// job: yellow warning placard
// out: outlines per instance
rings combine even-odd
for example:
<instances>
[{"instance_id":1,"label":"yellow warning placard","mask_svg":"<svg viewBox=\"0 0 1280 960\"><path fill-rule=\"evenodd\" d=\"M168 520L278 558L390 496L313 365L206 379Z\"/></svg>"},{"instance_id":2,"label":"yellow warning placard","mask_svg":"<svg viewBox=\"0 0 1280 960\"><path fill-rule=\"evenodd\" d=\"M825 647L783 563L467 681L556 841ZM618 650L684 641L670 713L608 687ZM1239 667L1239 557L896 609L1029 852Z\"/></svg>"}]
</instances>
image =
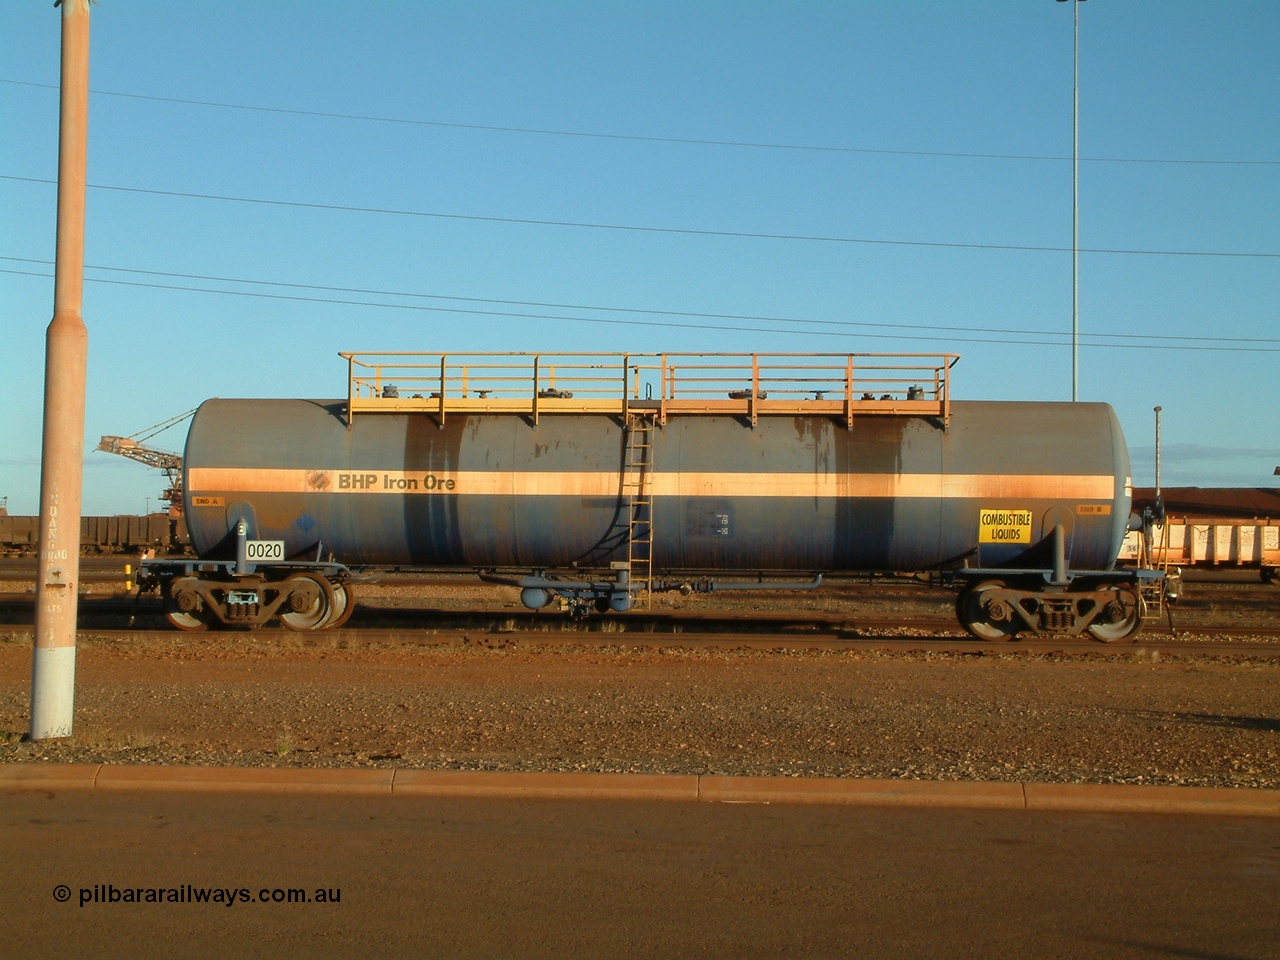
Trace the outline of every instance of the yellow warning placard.
<instances>
[{"instance_id":1,"label":"yellow warning placard","mask_svg":"<svg viewBox=\"0 0 1280 960\"><path fill-rule=\"evenodd\" d=\"M979 544L1031 544L1032 514L1031 510L1007 509L982 509L980 515Z\"/></svg>"}]
</instances>

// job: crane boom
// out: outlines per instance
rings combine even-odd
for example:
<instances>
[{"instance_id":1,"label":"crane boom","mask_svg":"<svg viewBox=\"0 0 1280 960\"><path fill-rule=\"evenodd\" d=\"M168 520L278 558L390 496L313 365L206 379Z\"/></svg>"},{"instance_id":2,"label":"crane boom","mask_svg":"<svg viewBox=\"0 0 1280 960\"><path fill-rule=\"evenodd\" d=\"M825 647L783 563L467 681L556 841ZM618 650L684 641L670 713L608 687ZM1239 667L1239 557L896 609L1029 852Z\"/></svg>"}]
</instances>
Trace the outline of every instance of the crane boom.
<instances>
[{"instance_id":1,"label":"crane boom","mask_svg":"<svg viewBox=\"0 0 1280 960\"><path fill-rule=\"evenodd\" d=\"M97 450L117 454L147 465L165 470L172 475L182 469L182 456L156 450L145 446L130 438L114 436L103 436L100 440Z\"/></svg>"},{"instance_id":2,"label":"crane boom","mask_svg":"<svg viewBox=\"0 0 1280 960\"><path fill-rule=\"evenodd\" d=\"M145 441L191 417L195 412L194 408L134 434L130 437L102 436L96 449L122 456L165 471L170 485L161 496L161 500L169 503L169 517L182 517L183 511L182 468L184 463L181 456L148 447L135 438L140 436Z\"/></svg>"},{"instance_id":3,"label":"crane boom","mask_svg":"<svg viewBox=\"0 0 1280 960\"><path fill-rule=\"evenodd\" d=\"M183 513L182 484L182 456L153 449L145 446L130 438L114 436L103 436L100 440L98 450L120 455L149 466L164 470L168 478L169 486L161 496L161 500L169 504L168 512L171 517L181 517Z\"/></svg>"}]
</instances>

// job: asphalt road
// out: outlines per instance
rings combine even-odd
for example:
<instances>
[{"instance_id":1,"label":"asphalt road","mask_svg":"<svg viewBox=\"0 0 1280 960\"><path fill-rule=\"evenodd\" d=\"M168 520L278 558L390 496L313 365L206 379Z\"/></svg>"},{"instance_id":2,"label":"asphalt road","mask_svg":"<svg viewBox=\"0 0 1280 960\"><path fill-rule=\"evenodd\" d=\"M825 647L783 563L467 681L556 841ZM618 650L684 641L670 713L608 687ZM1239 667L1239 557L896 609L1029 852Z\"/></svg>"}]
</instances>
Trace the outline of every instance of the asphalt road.
<instances>
[{"instance_id":1,"label":"asphalt road","mask_svg":"<svg viewBox=\"0 0 1280 960\"><path fill-rule=\"evenodd\" d=\"M0 953L6 956L191 957L239 956L520 957L1196 958L1202 960L1280 958L1280 819L616 801L548 802L521 800L59 791L0 795ZM310 902L273 902L299 890Z\"/></svg>"}]
</instances>

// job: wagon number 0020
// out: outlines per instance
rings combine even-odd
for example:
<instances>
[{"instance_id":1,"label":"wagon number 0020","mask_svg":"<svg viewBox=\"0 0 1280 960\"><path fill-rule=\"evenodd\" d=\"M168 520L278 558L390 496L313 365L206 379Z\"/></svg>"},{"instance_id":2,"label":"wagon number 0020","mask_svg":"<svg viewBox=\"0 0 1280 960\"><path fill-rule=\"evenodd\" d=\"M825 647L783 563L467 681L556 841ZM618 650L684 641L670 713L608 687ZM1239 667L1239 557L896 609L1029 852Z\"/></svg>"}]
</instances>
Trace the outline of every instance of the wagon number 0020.
<instances>
[{"instance_id":1,"label":"wagon number 0020","mask_svg":"<svg viewBox=\"0 0 1280 960\"><path fill-rule=\"evenodd\" d=\"M283 540L247 540L245 544L247 561L270 561L283 560L285 556Z\"/></svg>"}]
</instances>

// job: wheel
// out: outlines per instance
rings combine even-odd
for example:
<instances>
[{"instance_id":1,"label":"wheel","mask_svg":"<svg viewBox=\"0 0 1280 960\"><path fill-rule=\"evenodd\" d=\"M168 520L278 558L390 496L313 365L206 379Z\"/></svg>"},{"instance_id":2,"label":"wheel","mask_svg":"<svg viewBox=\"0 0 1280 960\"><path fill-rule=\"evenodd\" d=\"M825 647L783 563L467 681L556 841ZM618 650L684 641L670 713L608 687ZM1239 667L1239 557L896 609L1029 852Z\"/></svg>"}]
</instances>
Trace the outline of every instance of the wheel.
<instances>
[{"instance_id":1,"label":"wheel","mask_svg":"<svg viewBox=\"0 0 1280 960\"><path fill-rule=\"evenodd\" d=\"M1115 589L1106 609L1099 614L1099 618L1091 623L1087 629L1088 633L1097 640L1104 642L1114 642L1126 639L1136 633L1141 625L1141 601L1137 591L1130 587L1124 586Z\"/></svg>"},{"instance_id":2,"label":"wheel","mask_svg":"<svg viewBox=\"0 0 1280 960\"><path fill-rule=\"evenodd\" d=\"M180 630L190 632L206 631L208 627L207 623L194 614L175 610L169 610L164 614L171 625Z\"/></svg>"},{"instance_id":3,"label":"wheel","mask_svg":"<svg viewBox=\"0 0 1280 960\"><path fill-rule=\"evenodd\" d=\"M956 614L961 625L974 637L985 641L1000 642L1011 640L1016 634L1018 629L1016 615L1007 602L1000 600L993 601L991 594L1006 587L1002 581L986 581L963 589L956 599Z\"/></svg>"},{"instance_id":4,"label":"wheel","mask_svg":"<svg viewBox=\"0 0 1280 960\"><path fill-rule=\"evenodd\" d=\"M182 631L195 632L208 630L210 613L205 607L196 588L196 580L192 578L180 578L169 583L164 590L164 605L166 618L172 626Z\"/></svg>"},{"instance_id":5,"label":"wheel","mask_svg":"<svg viewBox=\"0 0 1280 960\"><path fill-rule=\"evenodd\" d=\"M328 621L323 625L323 629L339 628L349 619L355 607L354 591L352 585L334 582L331 586L333 593L333 608Z\"/></svg>"},{"instance_id":6,"label":"wheel","mask_svg":"<svg viewBox=\"0 0 1280 960\"><path fill-rule=\"evenodd\" d=\"M290 576L283 582L282 588L291 595L285 601L278 616L285 627L297 631L309 631L319 629L327 625L335 604L333 587L322 575L310 573L301 573Z\"/></svg>"}]
</instances>

